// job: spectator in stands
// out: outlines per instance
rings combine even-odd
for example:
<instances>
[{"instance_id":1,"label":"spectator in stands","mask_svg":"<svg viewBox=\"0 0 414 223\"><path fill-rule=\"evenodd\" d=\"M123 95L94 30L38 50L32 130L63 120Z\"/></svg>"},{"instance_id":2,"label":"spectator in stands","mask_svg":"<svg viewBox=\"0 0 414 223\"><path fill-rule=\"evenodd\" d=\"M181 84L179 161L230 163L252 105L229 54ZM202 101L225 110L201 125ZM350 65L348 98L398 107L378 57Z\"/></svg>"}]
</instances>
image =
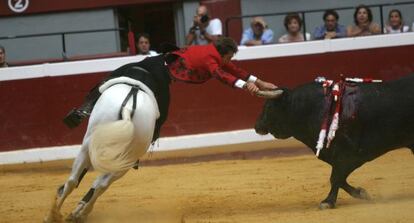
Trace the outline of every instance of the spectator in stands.
<instances>
[{"instance_id":1,"label":"spectator in stands","mask_svg":"<svg viewBox=\"0 0 414 223\"><path fill-rule=\"evenodd\" d=\"M373 17L372 12L370 8L364 5L359 5L356 9L354 13L354 21L355 25L352 25L347 28L347 36L350 37L363 36L379 34L381 33L381 29L379 25L378 24L373 22Z\"/></svg>"},{"instance_id":2,"label":"spectator in stands","mask_svg":"<svg viewBox=\"0 0 414 223\"><path fill-rule=\"evenodd\" d=\"M409 28L408 26L404 25L402 16L401 12L397 9L394 9L389 12L388 23L384 28L384 33L387 34L399 33L408 32Z\"/></svg>"},{"instance_id":3,"label":"spectator in stands","mask_svg":"<svg viewBox=\"0 0 414 223\"><path fill-rule=\"evenodd\" d=\"M8 65L6 61L6 52L4 47L0 45L0 68L4 68L9 66Z\"/></svg>"},{"instance_id":4,"label":"spectator in stands","mask_svg":"<svg viewBox=\"0 0 414 223\"><path fill-rule=\"evenodd\" d=\"M222 25L221 21L217 18L211 19L208 13L207 7L201 4L197 9L193 21L193 25L190 29L186 37L186 45L205 45L213 42L222 35Z\"/></svg>"},{"instance_id":5,"label":"spectator in stands","mask_svg":"<svg viewBox=\"0 0 414 223\"><path fill-rule=\"evenodd\" d=\"M137 54L139 55L143 55L154 56L159 55L154 51L150 50L150 39L149 34L145 33L141 33L138 35L137 42L137 47L138 51Z\"/></svg>"},{"instance_id":6,"label":"spectator in stands","mask_svg":"<svg viewBox=\"0 0 414 223\"><path fill-rule=\"evenodd\" d=\"M284 24L286 31L287 29L287 34L284 35L279 38L277 42L281 43L298 42L305 41L310 39L310 34L306 32L306 39L301 31L302 25L302 20L299 15L298 13L289 13L284 19Z\"/></svg>"},{"instance_id":7,"label":"spectator in stands","mask_svg":"<svg viewBox=\"0 0 414 223\"><path fill-rule=\"evenodd\" d=\"M316 28L313 34L314 38L318 40L323 39L329 39L346 37L346 29L344 25L338 24L339 17L338 13L334 10L326 10L323 16L324 24Z\"/></svg>"},{"instance_id":8,"label":"spectator in stands","mask_svg":"<svg viewBox=\"0 0 414 223\"><path fill-rule=\"evenodd\" d=\"M269 29L266 23L262 17L254 17L251 22L251 27L247 29L243 32L242 39L240 43L240 45L252 46L265 44L269 44L273 42L273 30Z\"/></svg>"}]
</instances>

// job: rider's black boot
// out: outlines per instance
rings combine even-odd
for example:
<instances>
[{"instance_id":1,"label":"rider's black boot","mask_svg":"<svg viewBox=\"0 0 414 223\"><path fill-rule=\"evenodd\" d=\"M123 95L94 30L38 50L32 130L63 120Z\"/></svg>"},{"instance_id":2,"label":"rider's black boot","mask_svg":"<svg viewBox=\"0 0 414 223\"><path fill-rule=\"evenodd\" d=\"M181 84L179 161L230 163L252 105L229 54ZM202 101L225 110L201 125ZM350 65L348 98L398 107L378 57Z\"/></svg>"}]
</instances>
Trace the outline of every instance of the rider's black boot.
<instances>
[{"instance_id":1,"label":"rider's black boot","mask_svg":"<svg viewBox=\"0 0 414 223\"><path fill-rule=\"evenodd\" d=\"M78 109L74 108L67 114L63 120L64 123L70 128L74 128L78 126L82 121L82 120L90 115L95 104L101 94L99 91L99 88L100 84L92 89L86 97L84 103Z\"/></svg>"}]
</instances>

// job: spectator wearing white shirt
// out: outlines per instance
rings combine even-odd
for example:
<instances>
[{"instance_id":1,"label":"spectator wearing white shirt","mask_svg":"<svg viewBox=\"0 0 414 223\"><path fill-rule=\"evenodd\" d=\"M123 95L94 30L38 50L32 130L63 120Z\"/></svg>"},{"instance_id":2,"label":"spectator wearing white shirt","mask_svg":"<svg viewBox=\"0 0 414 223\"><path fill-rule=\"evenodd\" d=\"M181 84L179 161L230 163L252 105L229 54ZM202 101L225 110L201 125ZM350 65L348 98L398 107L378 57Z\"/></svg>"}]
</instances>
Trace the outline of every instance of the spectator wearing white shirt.
<instances>
[{"instance_id":1,"label":"spectator wearing white shirt","mask_svg":"<svg viewBox=\"0 0 414 223\"><path fill-rule=\"evenodd\" d=\"M222 25L221 21L217 18L211 19L208 13L207 7L201 4L197 9L193 21L193 25L190 29L186 37L186 45L205 45L213 42L217 40L222 34Z\"/></svg>"},{"instance_id":2,"label":"spectator wearing white shirt","mask_svg":"<svg viewBox=\"0 0 414 223\"><path fill-rule=\"evenodd\" d=\"M394 9L389 12L388 23L384 28L384 33L387 34L400 33L407 32L409 31L409 27L405 25L404 24L402 14L398 9Z\"/></svg>"},{"instance_id":3,"label":"spectator wearing white shirt","mask_svg":"<svg viewBox=\"0 0 414 223\"><path fill-rule=\"evenodd\" d=\"M159 55L154 51L150 50L150 38L148 34L146 33L140 33L137 38L137 47L138 51L137 54L139 55L143 55L154 56Z\"/></svg>"}]
</instances>

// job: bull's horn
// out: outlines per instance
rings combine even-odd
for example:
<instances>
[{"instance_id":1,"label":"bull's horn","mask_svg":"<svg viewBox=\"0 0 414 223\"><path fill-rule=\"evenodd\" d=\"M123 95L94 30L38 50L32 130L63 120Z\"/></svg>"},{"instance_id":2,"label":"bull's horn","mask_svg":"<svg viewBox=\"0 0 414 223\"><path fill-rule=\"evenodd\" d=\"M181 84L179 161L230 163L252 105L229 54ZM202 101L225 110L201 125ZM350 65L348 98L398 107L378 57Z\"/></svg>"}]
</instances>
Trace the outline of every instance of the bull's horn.
<instances>
[{"instance_id":1,"label":"bull's horn","mask_svg":"<svg viewBox=\"0 0 414 223\"><path fill-rule=\"evenodd\" d=\"M262 97L268 99L274 99L278 98L283 94L283 90L279 89L274 90L264 91L259 90L256 94L257 96Z\"/></svg>"}]
</instances>

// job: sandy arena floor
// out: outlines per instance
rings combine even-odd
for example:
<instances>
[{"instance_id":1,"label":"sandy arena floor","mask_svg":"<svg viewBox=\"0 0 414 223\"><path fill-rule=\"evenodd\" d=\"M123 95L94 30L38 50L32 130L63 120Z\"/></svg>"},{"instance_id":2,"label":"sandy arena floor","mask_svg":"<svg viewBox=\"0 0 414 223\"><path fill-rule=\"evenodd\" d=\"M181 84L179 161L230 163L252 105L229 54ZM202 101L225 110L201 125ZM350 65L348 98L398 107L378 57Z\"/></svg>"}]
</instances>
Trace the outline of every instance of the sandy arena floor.
<instances>
[{"instance_id":1,"label":"sandy arena floor","mask_svg":"<svg viewBox=\"0 0 414 223\"><path fill-rule=\"evenodd\" d=\"M370 194L373 199L369 201L356 200L340 190L336 209L321 211L317 208L320 201L325 198L329 190L329 181L330 167L311 155L299 155L288 157L267 156L253 159L244 156L240 159L164 165L159 166L145 165L137 171L133 170L112 185L109 189L97 202L88 222L118 222L127 223L131 222L226 223L258 222L262 223L275 222L316 222L374 222L379 223L402 222L414 222L414 157L409 150L404 149L392 152L360 168L348 179L352 185L364 187ZM41 222L48 209L56 189L69 176L71 161L63 161L51 163L34 164L0 167L0 223L14 222L25 223ZM61 213L67 215L87 191L97 173L91 172L86 175L80 186L67 200Z\"/></svg>"}]
</instances>

